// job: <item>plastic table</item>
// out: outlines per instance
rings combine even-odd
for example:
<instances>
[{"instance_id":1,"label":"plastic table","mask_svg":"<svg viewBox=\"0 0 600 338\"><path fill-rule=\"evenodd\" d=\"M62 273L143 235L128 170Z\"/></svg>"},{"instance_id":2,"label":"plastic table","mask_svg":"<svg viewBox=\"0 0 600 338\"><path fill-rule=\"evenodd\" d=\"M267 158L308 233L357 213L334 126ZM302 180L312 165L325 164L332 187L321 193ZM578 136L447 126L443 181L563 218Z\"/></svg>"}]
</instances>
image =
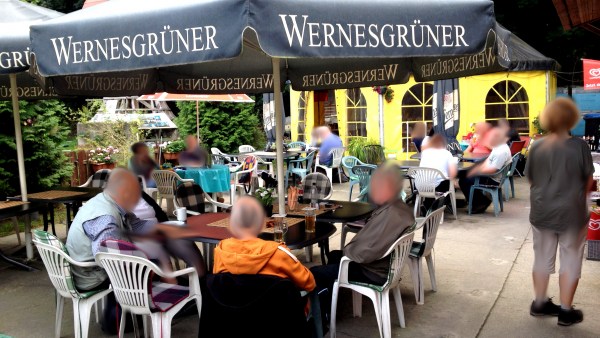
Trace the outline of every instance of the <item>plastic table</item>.
<instances>
[{"instance_id":1,"label":"plastic table","mask_svg":"<svg viewBox=\"0 0 600 338\"><path fill-rule=\"evenodd\" d=\"M209 193L228 192L230 189L230 171L228 166L215 164L208 168L193 168L189 167L184 170L176 170L176 172L182 179L191 179L202 188L204 192Z\"/></svg>"}]
</instances>

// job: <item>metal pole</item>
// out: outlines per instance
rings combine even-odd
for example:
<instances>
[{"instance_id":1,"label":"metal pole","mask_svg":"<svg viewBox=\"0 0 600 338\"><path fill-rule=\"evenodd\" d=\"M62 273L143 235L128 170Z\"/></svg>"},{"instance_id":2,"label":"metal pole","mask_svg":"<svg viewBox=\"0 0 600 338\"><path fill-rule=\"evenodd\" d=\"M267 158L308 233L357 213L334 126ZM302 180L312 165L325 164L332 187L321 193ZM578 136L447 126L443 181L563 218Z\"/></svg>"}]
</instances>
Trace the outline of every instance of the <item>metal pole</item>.
<instances>
[{"instance_id":1,"label":"metal pole","mask_svg":"<svg viewBox=\"0 0 600 338\"><path fill-rule=\"evenodd\" d=\"M285 180L283 154L283 137L284 131L283 106L281 90L280 83L281 85L280 76L280 58L272 58L273 77L274 89L275 115L276 141L276 154L277 176L278 187L279 211L280 215L285 213Z\"/></svg>"},{"instance_id":2,"label":"metal pole","mask_svg":"<svg viewBox=\"0 0 600 338\"><path fill-rule=\"evenodd\" d=\"M380 142L381 146L385 147L384 140L384 106L383 95L379 94L378 96L379 102L379 126Z\"/></svg>"},{"instance_id":3,"label":"metal pole","mask_svg":"<svg viewBox=\"0 0 600 338\"><path fill-rule=\"evenodd\" d=\"M198 143L200 143L199 126L199 101L196 101L196 114L197 120L196 118L197 125L196 130L197 128L197 139Z\"/></svg>"},{"instance_id":4,"label":"metal pole","mask_svg":"<svg viewBox=\"0 0 600 338\"><path fill-rule=\"evenodd\" d=\"M25 168L24 160L23 147L20 115L17 88L17 83L16 74L9 74L13 112L15 132L15 138L17 153L17 158L20 186L20 190L22 201L27 202L27 192ZM31 229L30 219L28 215L25 218L25 238L27 259L29 260L33 259L33 253Z\"/></svg>"}]
</instances>

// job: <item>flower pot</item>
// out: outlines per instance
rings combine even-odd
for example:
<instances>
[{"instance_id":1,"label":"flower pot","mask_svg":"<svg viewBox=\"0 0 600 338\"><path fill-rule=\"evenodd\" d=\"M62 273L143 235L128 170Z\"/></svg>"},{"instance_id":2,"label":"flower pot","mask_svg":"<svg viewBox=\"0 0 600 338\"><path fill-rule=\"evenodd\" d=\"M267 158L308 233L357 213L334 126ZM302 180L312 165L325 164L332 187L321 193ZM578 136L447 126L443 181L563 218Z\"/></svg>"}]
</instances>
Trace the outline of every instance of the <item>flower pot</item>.
<instances>
[{"instance_id":1,"label":"flower pot","mask_svg":"<svg viewBox=\"0 0 600 338\"><path fill-rule=\"evenodd\" d=\"M107 169L111 170L115 168L115 163L93 163L92 165L92 169L94 173L98 171L103 169Z\"/></svg>"},{"instance_id":2,"label":"flower pot","mask_svg":"<svg viewBox=\"0 0 600 338\"><path fill-rule=\"evenodd\" d=\"M267 217L271 217L271 216L273 213L273 205L265 206L263 205L264 210Z\"/></svg>"},{"instance_id":3,"label":"flower pot","mask_svg":"<svg viewBox=\"0 0 600 338\"><path fill-rule=\"evenodd\" d=\"M176 161L178 159L179 155L179 153L173 153L165 152L163 154L165 161L170 161L168 162Z\"/></svg>"}]
</instances>

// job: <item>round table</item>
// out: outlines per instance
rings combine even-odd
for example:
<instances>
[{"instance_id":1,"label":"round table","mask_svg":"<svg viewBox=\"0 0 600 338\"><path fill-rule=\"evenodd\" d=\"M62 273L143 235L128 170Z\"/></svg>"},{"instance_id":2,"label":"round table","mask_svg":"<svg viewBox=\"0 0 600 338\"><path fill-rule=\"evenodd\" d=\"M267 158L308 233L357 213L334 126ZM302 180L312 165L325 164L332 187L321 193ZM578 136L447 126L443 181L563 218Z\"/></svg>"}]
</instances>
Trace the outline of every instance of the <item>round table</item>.
<instances>
[{"instance_id":1,"label":"round table","mask_svg":"<svg viewBox=\"0 0 600 338\"><path fill-rule=\"evenodd\" d=\"M326 202L341 206L338 208L317 216L317 221L333 223L346 223L364 219L370 216L371 213L375 210L375 206L371 204L362 202L340 201L331 200Z\"/></svg>"},{"instance_id":2,"label":"round table","mask_svg":"<svg viewBox=\"0 0 600 338\"><path fill-rule=\"evenodd\" d=\"M209 168L200 168L188 167L185 169L176 170L176 172L182 179L191 179L202 188L204 192L209 193L226 192L230 190L230 174L229 167L225 165L214 164Z\"/></svg>"},{"instance_id":3,"label":"round table","mask_svg":"<svg viewBox=\"0 0 600 338\"><path fill-rule=\"evenodd\" d=\"M224 239L232 237L232 235L226 227L209 226L208 224L230 217L229 213L209 213L196 216L189 217L185 226L161 225L160 230L166 237L173 239L188 239L204 243L205 258L209 264L212 260L212 251L215 245ZM285 245L291 249L300 249L310 246L314 244L318 244L321 250L321 257L323 264L329 251L329 238L335 233L336 229L333 224L319 220L316 224L316 229L315 233L306 233L304 222L299 223L289 227L288 231L285 236ZM273 240L273 234L265 232L259 235L260 238L267 240Z\"/></svg>"}]
</instances>

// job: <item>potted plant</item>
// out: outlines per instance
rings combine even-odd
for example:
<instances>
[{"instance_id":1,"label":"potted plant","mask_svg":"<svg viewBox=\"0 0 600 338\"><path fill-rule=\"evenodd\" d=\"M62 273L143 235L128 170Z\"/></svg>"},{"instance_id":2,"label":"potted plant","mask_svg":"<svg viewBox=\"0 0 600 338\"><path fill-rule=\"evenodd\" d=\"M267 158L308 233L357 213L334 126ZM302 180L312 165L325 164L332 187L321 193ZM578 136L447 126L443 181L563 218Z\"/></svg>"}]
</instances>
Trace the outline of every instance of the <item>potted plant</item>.
<instances>
[{"instance_id":1,"label":"potted plant","mask_svg":"<svg viewBox=\"0 0 600 338\"><path fill-rule=\"evenodd\" d=\"M534 135L534 139L536 139L544 135L546 131L545 131L541 125L540 118L539 120L539 116L540 115L536 116L532 122L533 127L535 128L536 132Z\"/></svg>"},{"instance_id":2,"label":"potted plant","mask_svg":"<svg viewBox=\"0 0 600 338\"><path fill-rule=\"evenodd\" d=\"M94 173L102 169L114 169L115 165L115 160L114 155L120 152L118 149L111 146L107 146L109 147L103 148L99 147L88 151L88 160L92 167Z\"/></svg>"},{"instance_id":3,"label":"potted plant","mask_svg":"<svg viewBox=\"0 0 600 338\"><path fill-rule=\"evenodd\" d=\"M269 217L273 214L273 205L274 199L273 195L274 193L274 189L272 188L268 188L260 187L255 191L254 195L260 202L265 210L265 214Z\"/></svg>"},{"instance_id":4,"label":"potted plant","mask_svg":"<svg viewBox=\"0 0 600 338\"><path fill-rule=\"evenodd\" d=\"M175 161L178 159L179 153L185 150L185 144L183 140L174 140L176 141L169 142L164 149L164 153L163 153L165 161Z\"/></svg>"}]
</instances>

